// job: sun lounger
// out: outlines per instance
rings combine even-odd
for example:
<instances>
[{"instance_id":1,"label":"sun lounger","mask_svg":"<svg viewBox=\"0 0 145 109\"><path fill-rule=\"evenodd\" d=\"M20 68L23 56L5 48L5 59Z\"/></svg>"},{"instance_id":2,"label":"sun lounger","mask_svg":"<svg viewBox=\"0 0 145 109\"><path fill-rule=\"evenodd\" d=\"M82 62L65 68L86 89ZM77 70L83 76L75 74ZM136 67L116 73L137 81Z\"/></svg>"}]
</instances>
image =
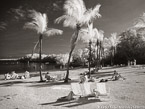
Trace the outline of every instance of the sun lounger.
<instances>
[{"instance_id":1,"label":"sun lounger","mask_svg":"<svg viewBox=\"0 0 145 109\"><path fill-rule=\"evenodd\" d=\"M110 92L110 90L106 88L106 84L104 83L97 83L96 85L96 89L94 89L94 91L97 97L98 96L109 96Z\"/></svg>"},{"instance_id":2,"label":"sun lounger","mask_svg":"<svg viewBox=\"0 0 145 109\"><path fill-rule=\"evenodd\" d=\"M74 95L78 96L82 96L83 94L79 83L71 83L71 90L74 94Z\"/></svg>"},{"instance_id":3,"label":"sun lounger","mask_svg":"<svg viewBox=\"0 0 145 109\"><path fill-rule=\"evenodd\" d=\"M95 96L95 93L93 91L91 87L92 86L90 82L86 82L82 84L78 83L71 83L71 89L75 96L85 97L94 96Z\"/></svg>"},{"instance_id":4,"label":"sun lounger","mask_svg":"<svg viewBox=\"0 0 145 109\"><path fill-rule=\"evenodd\" d=\"M71 90L69 94L67 95L69 96L65 96L58 99L59 100L73 100L75 96L76 97L83 98L83 97L88 99L90 97L96 97L98 100L98 96L107 96L108 94L107 90L106 89L106 84L104 83L88 82L86 82L82 84L78 83L71 83Z\"/></svg>"}]
</instances>

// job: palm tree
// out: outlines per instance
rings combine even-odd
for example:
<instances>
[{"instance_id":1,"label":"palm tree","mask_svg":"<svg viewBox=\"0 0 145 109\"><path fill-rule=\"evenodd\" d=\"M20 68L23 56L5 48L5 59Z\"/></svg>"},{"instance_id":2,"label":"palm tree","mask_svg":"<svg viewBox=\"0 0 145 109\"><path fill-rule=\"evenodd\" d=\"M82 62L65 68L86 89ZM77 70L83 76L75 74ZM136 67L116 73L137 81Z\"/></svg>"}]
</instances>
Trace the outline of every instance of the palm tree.
<instances>
[{"instance_id":1,"label":"palm tree","mask_svg":"<svg viewBox=\"0 0 145 109\"><path fill-rule=\"evenodd\" d=\"M92 53L91 54L92 50L92 45L95 41L96 43L96 40L99 35L97 28L93 28L93 23L92 23L88 25L88 29L83 29L81 30L79 35L80 35L81 40L82 40L89 45L89 78L91 76L91 72L90 71L91 67Z\"/></svg>"},{"instance_id":2,"label":"palm tree","mask_svg":"<svg viewBox=\"0 0 145 109\"><path fill-rule=\"evenodd\" d=\"M99 9L101 5L99 4L97 5L92 9L87 10L85 5L83 1L84 0L66 0L64 4L64 8L65 12L64 15L63 15L56 19L56 23L60 23L62 20L63 22L64 27L70 27L77 30L76 31L72 36L71 41L71 49L69 53L69 57L67 67L67 72L65 80L65 82L68 82L69 73L69 69L70 59L73 51L75 47L78 40L79 32L80 31L82 26L91 22L95 19L97 18L95 17L101 17L101 15L99 13Z\"/></svg>"},{"instance_id":3,"label":"palm tree","mask_svg":"<svg viewBox=\"0 0 145 109\"><path fill-rule=\"evenodd\" d=\"M120 40L121 36L118 36L117 38L117 33L112 33L110 38L108 40L108 46L112 47L111 48L111 52L112 50L111 55L111 65L115 65L114 64L113 60L114 62L114 56L116 52L116 47L118 44L119 42L120 44Z\"/></svg>"},{"instance_id":4,"label":"palm tree","mask_svg":"<svg viewBox=\"0 0 145 109\"><path fill-rule=\"evenodd\" d=\"M103 30L99 30L99 40L98 38L99 42L99 47L97 48L99 48L98 52L99 50L99 54L98 59L99 57L98 62L99 60L98 65L99 63L98 67L100 68L101 66L101 62L102 52L103 47L102 44L103 46L104 35L104 31Z\"/></svg>"},{"instance_id":5,"label":"palm tree","mask_svg":"<svg viewBox=\"0 0 145 109\"><path fill-rule=\"evenodd\" d=\"M47 15L45 14L43 14L34 10L29 11L31 12L29 15L30 18L32 18L32 21L30 22L25 23L24 28L32 29L33 30L37 31L37 32L39 35L39 44L40 48L39 53L40 67L39 65L40 69L39 67L40 73L40 81L43 81L41 70L42 69L41 66L41 62L42 46L42 42L43 36L48 36L48 37L52 35L59 35L63 33L63 31L61 30L56 29L52 28L49 28L47 27L48 23Z\"/></svg>"}]
</instances>

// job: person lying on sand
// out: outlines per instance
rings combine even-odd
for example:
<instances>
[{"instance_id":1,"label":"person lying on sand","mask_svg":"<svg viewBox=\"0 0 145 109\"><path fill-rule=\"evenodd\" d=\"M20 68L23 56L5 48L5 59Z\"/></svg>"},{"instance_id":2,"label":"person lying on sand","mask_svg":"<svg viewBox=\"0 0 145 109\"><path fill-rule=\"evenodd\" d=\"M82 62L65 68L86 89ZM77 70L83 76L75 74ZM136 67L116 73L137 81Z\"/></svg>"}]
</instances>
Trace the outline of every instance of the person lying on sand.
<instances>
[{"instance_id":1,"label":"person lying on sand","mask_svg":"<svg viewBox=\"0 0 145 109\"><path fill-rule=\"evenodd\" d=\"M11 75L8 73L4 75L5 80L10 80L11 79Z\"/></svg>"},{"instance_id":2,"label":"person lying on sand","mask_svg":"<svg viewBox=\"0 0 145 109\"><path fill-rule=\"evenodd\" d=\"M123 77L115 70L114 69L114 73L112 77L107 79L101 79L100 82L115 81L120 79L120 78L124 80L127 79Z\"/></svg>"},{"instance_id":3,"label":"person lying on sand","mask_svg":"<svg viewBox=\"0 0 145 109\"><path fill-rule=\"evenodd\" d=\"M19 75L14 72L16 71L12 71L11 74L11 79L18 79Z\"/></svg>"}]
</instances>

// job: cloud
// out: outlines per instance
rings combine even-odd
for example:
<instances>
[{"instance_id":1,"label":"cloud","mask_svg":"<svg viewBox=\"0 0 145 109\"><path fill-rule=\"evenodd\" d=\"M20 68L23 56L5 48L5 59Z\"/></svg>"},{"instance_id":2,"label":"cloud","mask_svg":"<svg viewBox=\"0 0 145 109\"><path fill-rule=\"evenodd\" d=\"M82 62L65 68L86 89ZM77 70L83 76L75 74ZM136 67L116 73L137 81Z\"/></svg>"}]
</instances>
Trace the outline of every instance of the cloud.
<instances>
[{"instance_id":1,"label":"cloud","mask_svg":"<svg viewBox=\"0 0 145 109\"><path fill-rule=\"evenodd\" d=\"M7 25L8 24L4 22L0 22L0 31L5 30Z\"/></svg>"}]
</instances>

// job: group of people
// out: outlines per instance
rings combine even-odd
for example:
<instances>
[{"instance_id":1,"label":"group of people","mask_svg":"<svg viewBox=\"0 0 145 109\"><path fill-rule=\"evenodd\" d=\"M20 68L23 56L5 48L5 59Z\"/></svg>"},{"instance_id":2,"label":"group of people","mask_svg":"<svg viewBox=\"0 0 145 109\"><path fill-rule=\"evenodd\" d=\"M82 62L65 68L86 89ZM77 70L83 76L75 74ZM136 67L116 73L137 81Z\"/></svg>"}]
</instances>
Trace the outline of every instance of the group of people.
<instances>
[{"instance_id":1,"label":"group of people","mask_svg":"<svg viewBox=\"0 0 145 109\"><path fill-rule=\"evenodd\" d=\"M12 73L8 73L4 75L5 80L16 79L25 79L30 78L30 73L27 71L25 71L24 75L19 75L14 71L10 72Z\"/></svg>"},{"instance_id":2,"label":"group of people","mask_svg":"<svg viewBox=\"0 0 145 109\"><path fill-rule=\"evenodd\" d=\"M114 81L121 79L125 80L126 78L125 79L122 75L121 77L121 73L120 75L115 69L114 72L111 78L105 79L101 79L100 82ZM95 80L95 78L93 77L88 78L88 77L87 73L81 73L80 76L80 83L89 82L94 82Z\"/></svg>"},{"instance_id":3,"label":"group of people","mask_svg":"<svg viewBox=\"0 0 145 109\"><path fill-rule=\"evenodd\" d=\"M48 71L45 75L45 80L48 81L59 81L64 80L65 74L57 74L52 76L52 74L51 76L49 72Z\"/></svg>"},{"instance_id":4,"label":"group of people","mask_svg":"<svg viewBox=\"0 0 145 109\"><path fill-rule=\"evenodd\" d=\"M92 77L89 78L87 73L85 72L83 73L81 73L80 76L80 83L89 82L95 82L95 79Z\"/></svg>"},{"instance_id":5,"label":"group of people","mask_svg":"<svg viewBox=\"0 0 145 109\"><path fill-rule=\"evenodd\" d=\"M47 81L49 81L53 79L50 75L48 71L45 75L46 82Z\"/></svg>"},{"instance_id":6,"label":"group of people","mask_svg":"<svg viewBox=\"0 0 145 109\"><path fill-rule=\"evenodd\" d=\"M125 79L122 75L121 77L121 73L120 75L115 69L114 72L111 78L105 79L101 79L100 82L115 81L121 79L125 80L126 78Z\"/></svg>"}]
</instances>

